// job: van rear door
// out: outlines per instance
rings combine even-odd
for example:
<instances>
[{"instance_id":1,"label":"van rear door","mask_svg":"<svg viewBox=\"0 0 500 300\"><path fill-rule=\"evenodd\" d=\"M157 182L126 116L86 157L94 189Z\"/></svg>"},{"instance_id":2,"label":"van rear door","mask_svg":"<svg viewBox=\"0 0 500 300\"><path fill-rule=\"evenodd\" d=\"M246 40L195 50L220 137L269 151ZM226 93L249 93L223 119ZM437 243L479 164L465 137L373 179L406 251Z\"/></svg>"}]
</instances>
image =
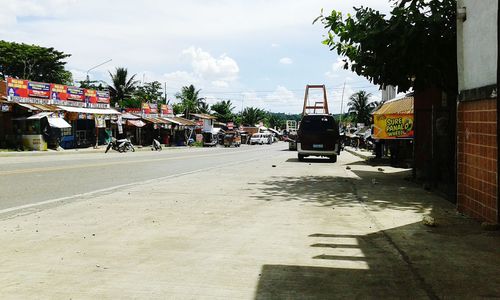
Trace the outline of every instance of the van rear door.
<instances>
[{"instance_id":1,"label":"van rear door","mask_svg":"<svg viewBox=\"0 0 500 300\"><path fill-rule=\"evenodd\" d=\"M298 133L298 140L301 144L301 148L304 150L327 151L335 151L335 144L338 143L339 133L337 124L332 116L322 115L307 115L303 117Z\"/></svg>"}]
</instances>

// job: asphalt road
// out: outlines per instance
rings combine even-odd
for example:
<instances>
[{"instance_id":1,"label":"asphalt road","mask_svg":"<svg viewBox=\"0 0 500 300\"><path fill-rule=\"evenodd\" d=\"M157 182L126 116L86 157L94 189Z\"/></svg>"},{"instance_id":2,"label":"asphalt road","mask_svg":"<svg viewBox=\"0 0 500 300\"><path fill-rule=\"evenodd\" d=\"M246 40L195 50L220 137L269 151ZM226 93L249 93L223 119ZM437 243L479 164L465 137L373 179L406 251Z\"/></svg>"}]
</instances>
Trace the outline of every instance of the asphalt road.
<instances>
[{"instance_id":1,"label":"asphalt road","mask_svg":"<svg viewBox=\"0 0 500 300\"><path fill-rule=\"evenodd\" d=\"M84 196L90 193L104 193L115 190L127 185L139 184L152 179L180 176L195 172L253 160L287 149L287 143L278 143L271 145L243 146L239 148L201 148L167 149L160 152L142 151L123 153L112 152L106 153L96 153L11 157L0 157L0 212L11 211L20 207L29 207L37 203L49 202L57 199L66 200L72 197Z\"/></svg>"}]
</instances>

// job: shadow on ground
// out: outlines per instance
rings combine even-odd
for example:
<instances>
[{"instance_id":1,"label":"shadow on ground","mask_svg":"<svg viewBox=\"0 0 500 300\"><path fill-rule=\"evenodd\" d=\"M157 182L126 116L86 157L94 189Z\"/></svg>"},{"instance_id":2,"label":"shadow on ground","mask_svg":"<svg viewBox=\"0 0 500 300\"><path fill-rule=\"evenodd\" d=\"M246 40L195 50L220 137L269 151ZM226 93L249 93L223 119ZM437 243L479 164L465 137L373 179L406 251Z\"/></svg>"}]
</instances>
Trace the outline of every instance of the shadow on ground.
<instances>
[{"instance_id":1,"label":"shadow on ground","mask_svg":"<svg viewBox=\"0 0 500 300\"><path fill-rule=\"evenodd\" d=\"M406 180L411 170L380 170L368 167L352 171L357 178L326 176L300 176L272 177L268 180L251 184L251 189L255 190L254 198L261 201L273 201L310 203L323 207L340 207L365 206L364 217L369 219L388 218L396 220L393 228L383 229L364 235L346 235L338 232L316 233L309 235L311 242L305 246L317 250L310 258L310 265L267 264L262 267L254 299L343 299L347 298L372 299L430 299L451 298L456 299L495 298L500 297L500 254L500 232L483 232L477 222L459 215L450 203ZM396 221L404 214L427 214L435 218L438 225L434 227L424 226L421 221L408 223Z\"/></svg>"}]
</instances>

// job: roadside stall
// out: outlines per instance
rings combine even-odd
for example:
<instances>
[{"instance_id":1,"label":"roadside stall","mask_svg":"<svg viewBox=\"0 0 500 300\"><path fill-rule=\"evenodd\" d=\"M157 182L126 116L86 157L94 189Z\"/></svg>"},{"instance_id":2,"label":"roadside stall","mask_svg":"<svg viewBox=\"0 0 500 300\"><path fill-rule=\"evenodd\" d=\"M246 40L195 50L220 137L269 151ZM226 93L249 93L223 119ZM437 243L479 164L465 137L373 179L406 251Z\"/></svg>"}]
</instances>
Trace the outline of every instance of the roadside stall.
<instances>
[{"instance_id":1,"label":"roadside stall","mask_svg":"<svg viewBox=\"0 0 500 300\"><path fill-rule=\"evenodd\" d=\"M381 158L385 147L389 149L392 165L408 165L413 163L414 114L414 97L406 97L392 100L385 103L372 113L374 122L373 133L373 137L376 142L376 156Z\"/></svg>"},{"instance_id":2,"label":"roadside stall","mask_svg":"<svg viewBox=\"0 0 500 300\"><path fill-rule=\"evenodd\" d=\"M50 127L48 118L43 119L41 126L43 127L46 121L48 127L59 133L60 143L63 148L95 146L105 143L110 137L110 119L116 119L120 112L110 108L109 92L86 89L57 84L35 82L8 77L4 84L6 91L8 102L16 104L20 109L14 111L14 119L21 123L23 117L27 117L24 123L28 124L27 118L37 112L53 112L53 117L64 118L67 122L60 120L51 119L52 125ZM44 128L33 128L33 125L26 125L14 123L14 130L16 137L20 135L22 130L40 133ZM35 136L33 140L39 140Z\"/></svg>"}]
</instances>

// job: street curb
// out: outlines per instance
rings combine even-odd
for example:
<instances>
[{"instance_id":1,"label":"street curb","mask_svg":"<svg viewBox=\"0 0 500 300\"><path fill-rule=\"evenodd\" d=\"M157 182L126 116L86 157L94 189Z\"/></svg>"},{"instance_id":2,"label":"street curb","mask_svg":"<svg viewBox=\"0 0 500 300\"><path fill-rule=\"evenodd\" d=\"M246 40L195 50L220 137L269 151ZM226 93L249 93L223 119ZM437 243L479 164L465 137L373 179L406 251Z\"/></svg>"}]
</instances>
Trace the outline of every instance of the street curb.
<instances>
[{"instance_id":1,"label":"street curb","mask_svg":"<svg viewBox=\"0 0 500 300\"><path fill-rule=\"evenodd\" d=\"M344 147L344 151L345 151L356 156L361 158L365 160L368 160L373 157L371 156L365 155L355 151L345 148Z\"/></svg>"}]
</instances>

